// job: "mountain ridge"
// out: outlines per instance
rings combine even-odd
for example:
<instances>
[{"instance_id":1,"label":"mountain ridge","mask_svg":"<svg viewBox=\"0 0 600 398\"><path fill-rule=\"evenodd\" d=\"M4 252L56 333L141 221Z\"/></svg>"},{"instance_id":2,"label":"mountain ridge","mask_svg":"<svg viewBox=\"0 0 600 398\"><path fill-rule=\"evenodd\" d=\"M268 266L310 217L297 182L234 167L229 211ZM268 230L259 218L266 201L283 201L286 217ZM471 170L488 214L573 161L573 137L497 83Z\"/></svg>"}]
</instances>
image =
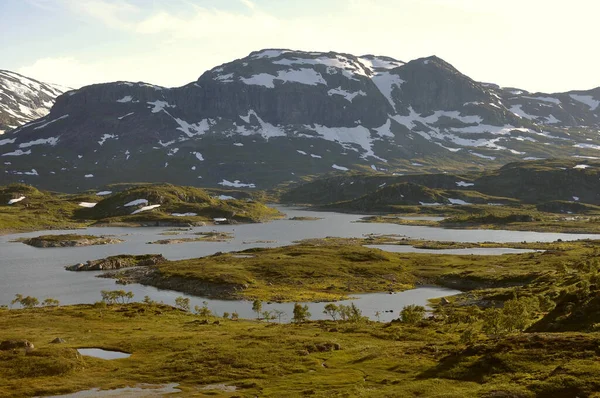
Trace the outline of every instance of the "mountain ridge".
<instances>
[{"instance_id":1,"label":"mountain ridge","mask_svg":"<svg viewBox=\"0 0 600 398\"><path fill-rule=\"evenodd\" d=\"M440 58L433 56L405 62L390 57L369 55L361 56L332 52L307 52L277 49L265 49L206 71L195 81L181 87L166 88L146 83L119 82L91 85L59 95L49 115L11 131L0 140L0 164L8 180L39 184L39 173L44 173L44 183L57 183L61 189L72 190L134 180L171 181L178 184L267 188L311 175L333 172L369 171L385 173L460 172L479 170L513 161L553 157L595 157L600 146L596 131L600 128L600 89L553 94L535 93L474 81Z\"/></svg>"},{"instance_id":2,"label":"mountain ridge","mask_svg":"<svg viewBox=\"0 0 600 398\"><path fill-rule=\"evenodd\" d=\"M68 90L67 88L52 84L41 82L18 73L0 69L0 135L7 131L18 127L22 125L44 116L50 111L56 97Z\"/></svg>"}]
</instances>

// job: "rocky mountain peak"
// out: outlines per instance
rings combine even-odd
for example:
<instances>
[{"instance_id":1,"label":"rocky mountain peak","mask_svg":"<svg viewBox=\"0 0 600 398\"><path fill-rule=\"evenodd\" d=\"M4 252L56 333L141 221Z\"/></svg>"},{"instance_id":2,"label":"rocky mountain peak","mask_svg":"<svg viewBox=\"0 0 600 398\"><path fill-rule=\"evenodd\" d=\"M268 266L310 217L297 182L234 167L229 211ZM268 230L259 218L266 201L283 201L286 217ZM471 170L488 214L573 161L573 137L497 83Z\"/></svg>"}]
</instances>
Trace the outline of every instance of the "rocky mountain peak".
<instances>
[{"instance_id":1,"label":"rocky mountain peak","mask_svg":"<svg viewBox=\"0 0 600 398\"><path fill-rule=\"evenodd\" d=\"M43 116L47 114L54 103L55 98L59 95L68 90L67 88L40 82L17 73L5 70L0 70L0 134Z\"/></svg>"}]
</instances>

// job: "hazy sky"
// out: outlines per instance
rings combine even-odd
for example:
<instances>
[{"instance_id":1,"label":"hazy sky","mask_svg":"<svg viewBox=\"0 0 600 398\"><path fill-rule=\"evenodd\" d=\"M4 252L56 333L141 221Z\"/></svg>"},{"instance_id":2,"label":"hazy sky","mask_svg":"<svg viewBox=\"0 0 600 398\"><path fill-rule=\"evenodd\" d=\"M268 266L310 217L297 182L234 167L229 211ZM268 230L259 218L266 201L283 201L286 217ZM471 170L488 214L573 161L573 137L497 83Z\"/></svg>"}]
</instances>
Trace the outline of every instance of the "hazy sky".
<instances>
[{"instance_id":1,"label":"hazy sky","mask_svg":"<svg viewBox=\"0 0 600 398\"><path fill-rule=\"evenodd\" d=\"M457 69L475 79L535 91L555 92L600 87L600 52L598 48L598 17L600 13L600 0L247 0L0 0L0 68L16 71L39 80L75 87L98 82L121 80L144 81L165 86L179 86L197 79L204 71L262 48L280 48L385 55L405 61L434 54L453 64Z\"/></svg>"}]
</instances>

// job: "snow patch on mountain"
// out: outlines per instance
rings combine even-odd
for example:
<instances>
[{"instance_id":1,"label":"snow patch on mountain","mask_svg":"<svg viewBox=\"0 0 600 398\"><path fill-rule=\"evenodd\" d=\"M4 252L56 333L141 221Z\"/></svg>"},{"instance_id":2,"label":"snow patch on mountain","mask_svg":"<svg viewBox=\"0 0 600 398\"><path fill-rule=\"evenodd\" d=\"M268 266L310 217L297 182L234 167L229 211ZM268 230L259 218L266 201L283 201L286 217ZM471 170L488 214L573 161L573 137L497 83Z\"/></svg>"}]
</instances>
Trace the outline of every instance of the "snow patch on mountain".
<instances>
[{"instance_id":1,"label":"snow patch on mountain","mask_svg":"<svg viewBox=\"0 0 600 398\"><path fill-rule=\"evenodd\" d=\"M8 205L13 205L11 204L17 203L27 198L24 196L22 196L14 199L12 199L8 201Z\"/></svg>"},{"instance_id":2,"label":"snow patch on mountain","mask_svg":"<svg viewBox=\"0 0 600 398\"><path fill-rule=\"evenodd\" d=\"M132 101L133 99L133 97L129 95L127 95L117 100L116 102L123 103L127 103Z\"/></svg>"},{"instance_id":3,"label":"snow patch on mountain","mask_svg":"<svg viewBox=\"0 0 600 398\"><path fill-rule=\"evenodd\" d=\"M351 102L358 96L366 96L366 93L361 90L357 92L351 92L341 89L341 87L337 87L339 88L329 90L328 93L329 96L338 95L344 97L347 101Z\"/></svg>"},{"instance_id":4,"label":"snow patch on mountain","mask_svg":"<svg viewBox=\"0 0 600 398\"><path fill-rule=\"evenodd\" d=\"M24 143L19 144L19 148L25 148L37 145L42 145L46 144L48 145L55 146L59 140L59 138L57 137L49 137L51 138L43 139L39 139L32 141L31 141Z\"/></svg>"},{"instance_id":5,"label":"snow patch on mountain","mask_svg":"<svg viewBox=\"0 0 600 398\"><path fill-rule=\"evenodd\" d=\"M262 120L254 110L249 110L247 116L244 117L240 116L241 119L250 125L251 119L251 115L255 117L260 127L253 126L248 128L245 126L236 126L236 133L237 133L243 136L247 136L256 134L260 134L264 138L268 140L269 138L286 136L285 131L281 127L273 125Z\"/></svg>"},{"instance_id":6,"label":"snow patch on mountain","mask_svg":"<svg viewBox=\"0 0 600 398\"><path fill-rule=\"evenodd\" d=\"M304 68L297 70L292 70L278 71L276 76L266 73L262 73L252 76L249 78L240 78L241 81L249 85L258 85L273 89L275 86L274 81L276 80L285 83L291 82L294 83L298 83L308 85L314 85L321 84L326 85L327 83L323 78L321 74L313 69Z\"/></svg>"},{"instance_id":7,"label":"snow patch on mountain","mask_svg":"<svg viewBox=\"0 0 600 398\"><path fill-rule=\"evenodd\" d=\"M168 102L160 100L155 100L157 101L148 102L146 103L152 106L151 112L153 113L157 113L166 109L164 108L174 108L177 106L175 105L170 105Z\"/></svg>"},{"instance_id":8,"label":"snow patch on mountain","mask_svg":"<svg viewBox=\"0 0 600 398\"><path fill-rule=\"evenodd\" d=\"M393 90L401 87L401 86L405 81L401 79L398 75L395 75L389 72L382 72L375 75L371 78L373 82L388 101L394 110L396 110L396 106L394 101L392 97Z\"/></svg>"},{"instance_id":9,"label":"snow patch on mountain","mask_svg":"<svg viewBox=\"0 0 600 398\"><path fill-rule=\"evenodd\" d=\"M69 114L66 114L43 124L36 127L35 126L33 130L36 130L44 128L51 124L63 119L69 117Z\"/></svg>"},{"instance_id":10,"label":"snow patch on mountain","mask_svg":"<svg viewBox=\"0 0 600 398\"><path fill-rule=\"evenodd\" d=\"M595 111L600 105L600 100L597 100L593 97L589 95L570 94L570 97L576 101L577 101L586 105L589 106L589 107L591 111Z\"/></svg>"},{"instance_id":11,"label":"snow patch on mountain","mask_svg":"<svg viewBox=\"0 0 600 398\"><path fill-rule=\"evenodd\" d=\"M528 96L523 96L520 98L524 98L533 100L537 101L553 103L560 106L561 102L559 99L551 97L544 97L540 96L536 97Z\"/></svg>"},{"instance_id":12,"label":"snow patch on mountain","mask_svg":"<svg viewBox=\"0 0 600 398\"><path fill-rule=\"evenodd\" d=\"M345 167L341 166L336 165L338 164L333 164L332 167L334 169L342 171L349 171L349 169Z\"/></svg>"},{"instance_id":13,"label":"snow patch on mountain","mask_svg":"<svg viewBox=\"0 0 600 398\"><path fill-rule=\"evenodd\" d=\"M127 204L124 205L124 207L136 206L141 205L146 205L148 204L148 200L146 199L138 199L127 203Z\"/></svg>"},{"instance_id":14,"label":"snow patch on mountain","mask_svg":"<svg viewBox=\"0 0 600 398\"><path fill-rule=\"evenodd\" d=\"M118 139L118 136L111 134L104 134L97 143L101 146L109 139Z\"/></svg>"},{"instance_id":15,"label":"snow patch on mountain","mask_svg":"<svg viewBox=\"0 0 600 398\"><path fill-rule=\"evenodd\" d=\"M2 156L16 156L29 155L31 154L31 150L24 151L20 149L17 150L12 152L2 154Z\"/></svg>"},{"instance_id":16,"label":"snow patch on mountain","mask_svg":"<svg viewBox=\"0 0 600 398\"><path fill-rule=\"evenodd\" d=\"M256 188L256 185L253 183L243 183L239 181L241 180L236 180L232 182L225 179L222 180L222 181L217 184L228 187L241 188Z\"/></svg>"},{"instance_id":17,"label":"snow patch on mountain","mask_svg":"<svg viewBox=\"0 0 600 398\"><path fill-rule=\"evenodd\" d=\"M210 119L204 119L197 123L191 124L179 118L173 118L179 126L177 130L181 131L189 137L191 137L202 135L206 133L210 130L212 124Z\"/></svg>"},{"instance_id":18,"label":"snow patch on mountain","mask_svg":"<svg viewBox=\"0 0 600 398\"><path fill-rule=\"evenodd\" d=\"M153 205L145 206L141 208L136 210L131 213L132 215L137 214L141 212L152 210L161 206L160 204L155 204L157 205Z\"/></svg>"}]
</instances>

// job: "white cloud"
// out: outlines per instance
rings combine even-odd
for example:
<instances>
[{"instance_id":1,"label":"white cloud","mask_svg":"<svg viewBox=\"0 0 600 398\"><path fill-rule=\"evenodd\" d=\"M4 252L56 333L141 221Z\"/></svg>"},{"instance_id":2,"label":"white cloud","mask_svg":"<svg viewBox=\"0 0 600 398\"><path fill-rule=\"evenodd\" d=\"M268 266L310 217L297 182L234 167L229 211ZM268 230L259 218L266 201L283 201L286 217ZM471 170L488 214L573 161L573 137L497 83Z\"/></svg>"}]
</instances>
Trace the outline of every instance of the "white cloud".
<instances>
[{"instance_id":1,"label":"white cloud","mask_svg":"<svg viewBox=\"0 0 600 398\"><path fill-rule=\"evenodd\" d=\"M595 37L596 15L600 14L600 3L595 0L577 0L577 7L568 2L506 0L502 2L462 0L306 0L298 13L282 13L281 9L294 7L274 0L256 3L251 0L214 1L220 8L201 7L182 0L175 2L156 2L97 0L60 0L79 16L101 22L105 27L122 32L123 39L135 42L126 52L113 52L109 45L92 54L74 49L63 50L68 57L43 58L18 70L40 79L71 86L110 80L141 80L165 86L181 85L194 80L206 70L263 48L285 48L321 51L337 51L358 54L373 53L392 56L405 61L434 54L443 58L474 79L527 89L553 91L600 86L596 69L600 61L598 53L589 50L587 42L581 37ZM102 43L102 34L89 40ZM259 6L271 2L280 8ZM238 5L225 9L225 3ZM45 0L27 0L44 4ZM542 19L539 10L544 10Z\"/></svg>"}]
</instances>

